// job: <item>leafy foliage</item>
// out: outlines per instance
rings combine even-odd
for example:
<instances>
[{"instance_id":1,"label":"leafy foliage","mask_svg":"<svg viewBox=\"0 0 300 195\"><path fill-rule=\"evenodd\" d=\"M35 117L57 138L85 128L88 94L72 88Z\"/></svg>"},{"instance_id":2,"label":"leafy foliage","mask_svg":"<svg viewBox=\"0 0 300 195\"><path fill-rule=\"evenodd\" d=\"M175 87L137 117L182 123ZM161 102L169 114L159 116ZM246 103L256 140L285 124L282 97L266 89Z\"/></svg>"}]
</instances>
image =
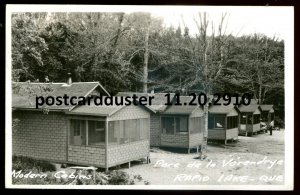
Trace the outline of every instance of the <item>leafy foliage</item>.
<instances>
[{"instance_id":1,"label":"leafy foliage","mask_svg":"<svg viewBox=\"0 0 300 195\"><path fill-rule=\"evenodd\" d=\"M145 45L147 39L148 78L147 84L149 90L168 92L175 92L183 89L187 92L202 92L209 89L211 93L217 92L236 93L250 93L262 103L272 103L280 114L280 118L284 120L284 42L258 34L239 37L224 34L224 25L214 26L213 21L209 21L204 13L199 13L199 17L194 19L199 31L195 36L190 35L188 27L178 28L164 26L161 18L156 18L147 13L133 13L129 14L119 13L21 13L12 15L12 56L13 78L16 82L39 79L42 83L47 75L52 82L65 82L67 73L71 72L74 81L99 81L112 94L122 91L142 91L144 79L143 66L145 62ZM207 36L206 28L213 28L213 35ZM221 17L224 24L226 19L226 13ZM149 30L149 39L144 38Z\"/></svg>"}]
</instances>

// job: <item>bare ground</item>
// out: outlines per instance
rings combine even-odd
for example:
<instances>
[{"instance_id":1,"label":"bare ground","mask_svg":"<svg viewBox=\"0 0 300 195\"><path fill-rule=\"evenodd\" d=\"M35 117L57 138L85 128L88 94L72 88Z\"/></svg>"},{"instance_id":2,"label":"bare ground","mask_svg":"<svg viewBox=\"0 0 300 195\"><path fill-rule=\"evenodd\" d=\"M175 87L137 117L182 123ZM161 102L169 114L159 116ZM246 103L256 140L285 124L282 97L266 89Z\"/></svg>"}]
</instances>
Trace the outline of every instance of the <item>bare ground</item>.
<instances>
[{"instance_id":1,"label":"bare ground","mask_svg":"<svg viewBox=\"0 0 300 195\"><path fill-rule=\"evenodd\" d=\"M148 181L152 184L156 185L160 185L164 184L169 185L179 184L184 185L205 185L209 184L220 185L233 184L237 185L241 184L245 185L249 184L253 185L257 184L264 185L273 184L271 185L283 184L284 170L284 130L279 131L273 131L273 135L265 134L259 134L251 137L239 136L238 141L225 145L221 143L209 143L207 150L207 158L200 161L199 156L196 152L188 154L184 151L177 151L164 150L156 148L152 148L150 153L151 163L149 164L134 163L130 168L122 168L122 170L132 175L141 175L143 179ZM230 161L231 163L225 164Z\"/></svg>"}]
</instances>

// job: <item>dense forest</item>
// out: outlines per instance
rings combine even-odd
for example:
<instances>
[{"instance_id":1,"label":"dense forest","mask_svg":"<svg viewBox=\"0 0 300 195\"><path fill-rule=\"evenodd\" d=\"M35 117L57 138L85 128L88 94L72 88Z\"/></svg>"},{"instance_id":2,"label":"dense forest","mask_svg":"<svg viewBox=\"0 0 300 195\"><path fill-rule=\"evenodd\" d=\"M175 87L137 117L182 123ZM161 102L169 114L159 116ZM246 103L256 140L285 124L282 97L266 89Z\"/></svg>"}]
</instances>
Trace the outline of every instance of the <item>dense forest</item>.
<instances>
[{"instance_id":1,"label":"dense forest","mask_svg":"<svg viewBox=\"0 0 300 195\"><path fill-rule=\"evenodd\" d=\"M73 81L98 81L112 94L122 91L148 92L152 90L156 92L177 92L186 93L190 92L221 93L249 93L260 102L266 104L274 104L277 115L277 122L284 125L284 41L259 34L236 36L226 33L226 25L231 22L227 14L220 15L220 21L217 25L208 18L207 13L201 13L193 19L198 29L198 34L190 34L188 27L184 25L180 27L166 27L161 18L157 18L148 13L133 13L129 14L121 13L19 13L12 15L12 77L14 81L35 81L44 82L46 76L53 82L67 82L67 73L71 72Z\"/></svg>"}]
</instances>

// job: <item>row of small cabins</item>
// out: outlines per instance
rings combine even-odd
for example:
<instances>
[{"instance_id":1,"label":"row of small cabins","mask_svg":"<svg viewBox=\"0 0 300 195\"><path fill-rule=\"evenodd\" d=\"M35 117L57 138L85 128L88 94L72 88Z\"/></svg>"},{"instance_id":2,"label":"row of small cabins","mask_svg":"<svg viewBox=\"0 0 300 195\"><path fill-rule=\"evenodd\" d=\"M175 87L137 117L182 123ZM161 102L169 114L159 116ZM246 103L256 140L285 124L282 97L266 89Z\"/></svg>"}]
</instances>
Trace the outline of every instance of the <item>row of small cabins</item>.
<instances>
[{"instance_id":1,"label":"row of small cabins","mask_svg":"<svg viewBox=\"0 0 300 195\"><path fill-rule=\"evenodd\" d=\"M35 108L35 98L40 92L41 88L51 85L51 91L46 95L56 97L66 94L70 97L75 96L93 97L101 95L106 96L110 95L99 82L57 83L48 84L38 83L19 83L13 83L14 91L12 98L13 119L18 118L20 121L13 132L12 147L13 155L23 156L50 161L99 167L107 169L111 167L139 159L144 158L149 162L150 146L185 148L189 150L193 148L200 149L205 139L221 140L226 141L238 138L239 133L252 134L260 131L260 116L268 123L274 119L274 111L271 105L258 105L254 103L248 106L237 107L233 105L223 106L209 106L208 135L204 135L205 124L203 107L186 105L178 106L165 106L165 93L148 94L134 93L139 96L155 96L151 105L147 106L138 105L122 106L104 106L89 105L71 106L67 103L60 106L49 106L42 111ZM188 103L191 97L182 96L180 101ZM116 96L123 96L132 95L133 93L120 93ZM28 88L31 93L28 95Z\"/></svg>"}]
</instances>

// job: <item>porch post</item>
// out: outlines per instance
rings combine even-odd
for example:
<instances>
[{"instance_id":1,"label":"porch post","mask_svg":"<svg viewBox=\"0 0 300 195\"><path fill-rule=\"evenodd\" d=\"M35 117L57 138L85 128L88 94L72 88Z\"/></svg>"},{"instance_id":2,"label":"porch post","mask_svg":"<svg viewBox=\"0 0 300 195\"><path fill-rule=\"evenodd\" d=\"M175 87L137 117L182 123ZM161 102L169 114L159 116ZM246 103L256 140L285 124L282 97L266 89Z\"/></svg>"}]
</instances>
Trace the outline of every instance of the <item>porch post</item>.
<instances>
[{"instance_id":1,"label":"porch post","mask_svg":"<svg viewBox=\"0 0 300 195\"><path fill-rule=\"evenodd\" d=\"M88 125L88 120L86 120L86 145L88 145L88 130L89 132Z\"/></svg>"},{"instance_id":2,"label":"porch post","mask_svg":"<svg viewBox=\"0 0 300 195\"><path fill-rule=\"evenodd\" d=\"M224 130L225 136L224 135L225 138L225 142L227 138L226 136L227 124L228 126L227 121L227 115L225 115L225 121Z\"/></svg>"},{"instance_id":3,"label":"porch post","mask_svg":"<svg viewBox=\"0 0 300 195\"><path fill-rule=\"evenodd\" d=\"M108 170L108 122L106 117L105 124L105 166L107 172Z\"/></svg>"},{"instance_id":4,"label":"porch post","mask_svg":"<svg viewBox=\"0 0 300 195\"><path fill-rule=\"evenodd\" d=\"M173 132L174 136L176 132L175 128L176 130L176 121L174 116L173 119L173 126L174 124Z\"/></svg>"},{"instance_id":5,"label":"porch post","mask_svg":"<svg viewBox=\"0 0 300 195\"><path fill-rule=\"evenodd\" d=\"M70 144L70 130L71 132L70 124L71 122L69 118L67 120L67 127L66 138L67 136L66 145L66 158L68 162L68 155L69 151L68 153L68 148Z\"/></svg>"},{"instance_id":6,"label":"porch post","mask_svg":"<svg viewBox=\"0 0 300 195\"><path fill-rule=\"evenodd\" d=\"M188 127L187 125L188 131L188 138L187 136L188 144L188 155L190 152L190 128L189 123L192 121L190 117L188 117L187 119Z\"/></svg>"},{"instance_id":7,"label":"porch post","mask_svg":"<svg viewBox=\"0 0 300 195\"><path fill-rule=\"evenodd\" d=\"M248 134L248 113L246 113L246 138Z\"/></svg>"}]
</instances>

